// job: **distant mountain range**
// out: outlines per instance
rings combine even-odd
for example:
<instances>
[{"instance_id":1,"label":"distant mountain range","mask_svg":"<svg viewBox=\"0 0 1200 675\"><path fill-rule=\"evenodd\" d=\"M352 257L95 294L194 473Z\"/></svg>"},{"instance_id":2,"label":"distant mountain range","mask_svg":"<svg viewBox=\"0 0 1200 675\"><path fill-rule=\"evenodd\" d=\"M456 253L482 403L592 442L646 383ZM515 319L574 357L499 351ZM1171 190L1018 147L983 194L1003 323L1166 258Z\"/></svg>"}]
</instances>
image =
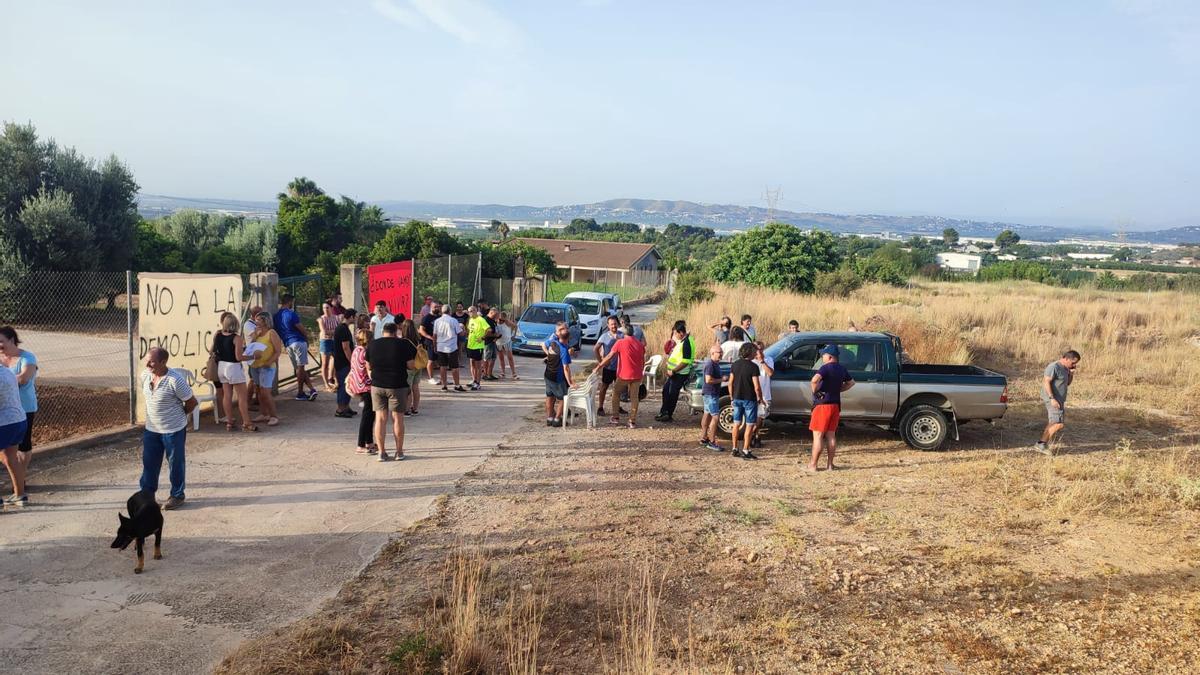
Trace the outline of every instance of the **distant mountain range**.
<instances>
[{"instance_id":1,"label":"distant mountain range","mask_svg":"<svg viewBox=\"0 0 1200 675\"><path fill-rule=\"evenodd\" d=\"M448 218L538 222L568 222L575 218L594 218L597 222L620 221L656 226L674 223L709 227L720 230L742 230L765 222L771 214L763 207L709 204L677 200L614 199L595 203L544 207L494 204L452 204L416 201L374 201L392 220ZM846 215L823 213L803 213L780 210L773 213L774 219L804 228L819 228L841 233L876 234L885 232L901 235L940 235L943 229L953 227L961 236L992 238L1005 229L1016 230L1024 239L1038 241L1077 239L1118 242L1117 232L1104 228L1072 228L956 219L934 216ZM277 202L174 197L144 194L139 197L139 209L145 216L157 216L186 208L254 214L274 214ZM1128 243L1163 243L1200 242L1200 224L1163 230L1125 233Z\"/></svg>"}]
</instances>

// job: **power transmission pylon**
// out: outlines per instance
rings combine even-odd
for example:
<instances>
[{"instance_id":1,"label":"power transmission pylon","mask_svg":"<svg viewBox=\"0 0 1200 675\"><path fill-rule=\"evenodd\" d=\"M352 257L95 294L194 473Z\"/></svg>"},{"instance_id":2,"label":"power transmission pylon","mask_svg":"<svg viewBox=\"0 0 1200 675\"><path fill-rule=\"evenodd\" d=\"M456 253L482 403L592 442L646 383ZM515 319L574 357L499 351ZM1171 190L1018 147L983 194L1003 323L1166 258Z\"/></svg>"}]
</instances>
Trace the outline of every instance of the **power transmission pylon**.
<instances>
[{"instance_id":1,"label":"power transmission pylon","mask_svg":"<svg viewBox=\"0 0 1200 675\"><path fill-rule=\"evenodd\" d=\"M782 187L778 186L772 190L770 187L764 189L763 198L767 205L767 216L764 224L774 222L778 203L782 193Z\"/></svg>"}]
</instances>

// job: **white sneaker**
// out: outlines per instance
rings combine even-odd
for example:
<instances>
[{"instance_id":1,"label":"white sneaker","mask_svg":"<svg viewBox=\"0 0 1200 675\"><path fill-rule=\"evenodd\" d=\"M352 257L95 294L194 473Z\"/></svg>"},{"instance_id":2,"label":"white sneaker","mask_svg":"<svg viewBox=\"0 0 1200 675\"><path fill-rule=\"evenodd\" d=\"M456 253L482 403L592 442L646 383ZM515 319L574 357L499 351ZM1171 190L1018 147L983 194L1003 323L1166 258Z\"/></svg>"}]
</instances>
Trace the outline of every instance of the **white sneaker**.
<instances>
[{"instance_id":1,"label":"white sneaker","mask_svg":"<svg viewBox=\"0 0 1200 675\"><path fill-rule=\"evenodd\" d=\"M1040 442L1035 443L1032 449L1036 452L1049 456L1052 456L1052 452L1048 445L1039 441Z\"/></svg>"},{"instance_id":2,"label":"white sneaker","mask_svg":"<svg viewBox=\"0 0 1200 675\"><path fill-rule=\"evenodd\" d=\"M379 452L377 459L378 462L386 462L390 459L386 452Z\"/></svg>"},{"instance_id":3,"label":"white sneaker","mask_svg":"<svg viewBox=\"0 0 1200 675\"><path fill-rule=\"evenodd\" d=\"M427 382L431 385L436 386L440 385L440 381L436 378L430 378Z\"/></svg>"}]
</instances>

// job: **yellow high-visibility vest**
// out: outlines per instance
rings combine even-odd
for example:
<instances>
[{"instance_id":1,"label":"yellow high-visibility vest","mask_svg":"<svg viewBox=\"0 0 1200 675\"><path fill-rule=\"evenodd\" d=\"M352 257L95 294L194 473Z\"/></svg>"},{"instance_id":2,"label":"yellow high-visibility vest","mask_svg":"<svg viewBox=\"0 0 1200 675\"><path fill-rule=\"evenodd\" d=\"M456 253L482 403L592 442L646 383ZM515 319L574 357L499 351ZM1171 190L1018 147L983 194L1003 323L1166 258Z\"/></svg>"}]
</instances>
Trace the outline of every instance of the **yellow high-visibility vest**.
<instances>
[{"instance_id":1,"label":"yellow high-visibility vest","mask_svg":"<svg viewBox=\"0 0 1200 675\"><path fill-rule=\"evenodd\" d=\"M695 344L692 336L688 335L685 338L675 345L666 362L668 370L677 374L690 374L695 355ZM688 352L691 356L684 358L684 346L685 342L689 346Z\"/></svg>"}]
</instances>

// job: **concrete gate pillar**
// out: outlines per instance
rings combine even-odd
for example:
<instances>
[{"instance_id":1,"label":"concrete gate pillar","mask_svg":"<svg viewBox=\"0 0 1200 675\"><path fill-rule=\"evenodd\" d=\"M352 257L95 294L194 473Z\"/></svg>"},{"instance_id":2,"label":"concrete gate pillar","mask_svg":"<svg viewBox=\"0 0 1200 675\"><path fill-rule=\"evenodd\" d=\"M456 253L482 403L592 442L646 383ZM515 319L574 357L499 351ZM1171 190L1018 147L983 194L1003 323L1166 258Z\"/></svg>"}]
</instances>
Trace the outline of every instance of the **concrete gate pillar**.
<instances>
[{"instance_id":1,"label":"concrete gate pillar","mask_svg":"<svg viewBox=\"0 0 1200 675\"><path fill-rule=\"evenodd\" d=\"M514 321L519 317L525 306L526 279L523 277L515 277L512 283L512 313L511 317Z\"/></svg>"},{"instance_id":2,"label":"concrete gate pillar","mask_svg":"<svg viewBox=\"0 0 1200 675\"><path fill-rule=\"evenodd\" d=\"M249 282L250 288L249 302L250 306L260 306L273 316L278 309L279 303L279 278L277 273L261 272L263 273L251 273Z\"/></svg>"},{"instance_id":3,"label":"concrete gate pillar","mask_svg":"<svg viewBox=\"0 0 1200 675\"><path fill-rule=\"evenodd\" d=\"M353 308L362 313L367 304L367 298L363 297L363 280L365 272L361 265L353 264L342 264L340 270L340 289L343 299L343 305L348 308Z\"/></svg>"}]
</instances>

